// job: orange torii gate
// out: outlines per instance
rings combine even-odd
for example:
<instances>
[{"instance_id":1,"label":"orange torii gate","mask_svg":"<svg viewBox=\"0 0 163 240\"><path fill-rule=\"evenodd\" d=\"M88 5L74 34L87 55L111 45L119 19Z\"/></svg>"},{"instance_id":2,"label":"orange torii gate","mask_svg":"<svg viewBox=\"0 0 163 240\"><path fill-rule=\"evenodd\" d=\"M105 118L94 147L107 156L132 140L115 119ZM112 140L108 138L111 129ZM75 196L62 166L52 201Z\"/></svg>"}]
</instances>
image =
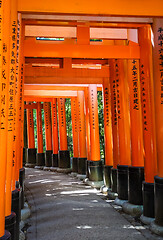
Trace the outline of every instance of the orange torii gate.
<instances>
[{"instance_id":1,"label":"orange torii gate","mask_svg":"<svg viewBox=\"0 0 163 240\"><path fill-rule=\"evenodd\" d=\"M58 0L53 5L52 0L42 1L11 1L7 0L0 3L1 27L1 60L2 76L1 101L0 105L1 109L1 127L0 132L1 150L1 173L0 186L2 190L1 194L0 209L0 239L10 239L9 233L5 233L5 209L9 209L6 214L10 213L10 207L4 202L6 185L4 181L10 182L11 175L6 173L6 166L9 166L12 148L13 150L13 160L14 164L12 182L14 191L15 187L15 180L19 180L19 171L22 166L22 132L23 112L24 99L23 84L24 57L66 58L97 58L128 59L128 73L130 85L130 107L132 108L130 112L131 119L132 159L132 166L129 171L129 176L139 175L139 192L141 196L141 181L143 174L143 167L144 163L143 154L143 143L142 136L144 135L145 170L144 197L149 205L149 198L153 198L153 177L155 180L155 224L151 226L157 225L152 229L163 225L162 197L163 187L162 144L162 91L162 41L163 23L162 18L157 18L162 16L162 0L150 1L146 0L140 3L136 4L132 1L127 0L125 3L119 0L116 4L113 2L103 0L100 5L95 3L91 0L88 5L81 1L76 4L72 2L68 5L62 3ZM28 20L24 21L21 26L21 21L13 22L13 16L16 16L17 10L25 14L24 19L26 16L32 18L31 24L55 25L57 17L61 20L60 25L77 26L77 44L75 39L66 40L61 44L50 43L46 41L37 41L33 38L25 39L24 48L24 56L21 50L17 63L18 81L21 84L19 93L20 97L16 97L16 104L20 100L19 108L14 105L14 111L19 112L15 122L14 137L15 141L7 146L9 152L6 157L6 138L10 140L11 134L7 131L11 121L10 111L12 96L11 79L16 85L16 80L9 78L11 71L9 57L11 50L11 43L15 38L11 33L11 27L14 33L16 33L15 28L21 28L22 32L20 42L20 47L23 48L24 32L24 24L28 25ZM131 42L126 46L118 46L111 44L106 40L101 44L90 44L90 26L97 27L115 27L115 21L117 27L134 28L138 29L139 39L140 46ZM60 83L64 83L65 79L62 75L65 69L62 65L63 71L53 70L49 68L43 69L37 67L36 71L38 76L33 77L35 70L28 68L31 75L26 79L28 83L36 83L34 80L41 84L41 76L38 72L42 74L42 83L55 83L58 75ZM156 17L153 21L154 44L153 49L154 81L152 80L152 68L151 49L150 28L148 24L142 24L143 19L139 20L140 23L126 24L122 16L149 16ZM89 71L86 70L84 76L80 78L78 83L88 83L93 84L104 82L101 77L97 77L89 78ZM80 71L70 71L71 73L66 83L74 83ZM132 183L129 187L129 201L135 202L133 190ZM94 120L91 115L91 136L98 135L92 128ZM50 97L41 95L37 100L49 101ZM156 111L156 131L155 128L155 122L153 118L154 106ZM155 100L153 105L153 87L152 82L154 82ZM28 95L27 101L34 99L34 95ZM157 165L155 154L155 134L156 138ZM141 107L143 115L143 126L141 119ZM140 69L141 91L139 80L139 71ZM149 214L149 211L144 211L144 215ZM45 74L47 69L51 75ZM44 19L42 22L34 19ZM117 160L113 161L116 170L116 161ZM149 18L146 23L152 22ZM85 19L84 25L81 19ZM133 126L139 126L135 130ZM11 62L15 64L14 58ZM147 154L151 152L150 158ZM74 75L72 79L71 77L72 72ZM152 108L149 108L150 101ZM131 17L127 21L133 20ZM96 78L96 83L92 80ZM142 103L140 96L142 93ZM65 21L66 17L70 20ZM133 83L135 87L133 92ZM11 97L8 102L8 96ZM96 156L99 157L99 151ZM14 233L12 233L12 238L14 237ZM96 143L98 146L98 138ZM10 183L6 188L10 187ZM70 59L67 64L70 64ZM16 5L18 2L18 9Z\"/></svg>"}]
</instances>

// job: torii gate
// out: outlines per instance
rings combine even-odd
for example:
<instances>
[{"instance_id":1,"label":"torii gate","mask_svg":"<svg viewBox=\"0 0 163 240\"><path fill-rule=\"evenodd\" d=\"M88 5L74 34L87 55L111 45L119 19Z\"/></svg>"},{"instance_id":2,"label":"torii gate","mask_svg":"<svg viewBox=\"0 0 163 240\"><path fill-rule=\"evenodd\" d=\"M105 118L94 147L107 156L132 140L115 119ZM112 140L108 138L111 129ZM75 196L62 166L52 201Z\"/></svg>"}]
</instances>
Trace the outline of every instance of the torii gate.
<instances>
[{"instance_id":1,"label":"torii gate","mask_svg":"<svg viewBox=\"0 0 163 240\"><path fill-rule=\"evenodd\" d=\"M138 170L139 196L141 199L141 189L140 191L143 164L142 155L142 137L140 124L141 122L140 110L142 104L143 110L143 130L144 136L146 181L144 184L144 195L146 200L153 199L153 178L155 177L155 221L159 226L163 226L162 195L163 187L162 142L163 138L162 127L162 100L163 96L162 91L162 37L163 27L162 12L162 0L150 1L146 0L140 3L136 4L132 1L123 2L119 0L115 3L110 1L103 0L100 5L91 0L88 4L84 1L72 2L68 5L58 0L53 4L53 0L41 1L24 1L20 0L16 1L5 0L0 4L1 26L0 36L1 46L1 66L2 70L1 93L1 116L0 143L1 151L0 186L2 190L0 204L0 239L10 239L10 234L5 231L5 215L9 224L16 216L10 216L11 212L11 185L14 194L19 194L15 186L16 180L19 180L19 170L22 171L22 148L20 149L22 138L23 113L24 97L23 90L24 84L23 80L24 72L24 56L28 57L83 58L95 58L128 59L128 70L130 93L130 105L132 108L130 112L131 122L131 142L133 155L132 156L132 166L129 171L129 177L131 181L129 187L129 201L133 201L134 197L132 181ZM44 41L40 42L33 39L24 39L24 25L30 22L27 18L33 18L30 24L43 25L77 26L77 44L76 39L66 40L62 43L56 44ZM106 40L101 44L90 44L89 29L103 27L127 28L130 33L130 28L138 28L139 44L130 42L127 46L122 46L111 44L111 42ZM110 60L110 67L112 74L110 73L112 94L114 100L115 89L114 74L116 71L120 72L120 62ZM152 81L152 65L151 50L152 52L150 23L153 23L154 42L153 49L153 53L154 74L155 82ZM154 110L154 105L152 96L153 84L155 89L156 131L153 126L155 125L153 116ZM118 128L113 127L113 148L114 154L117 138ZM155 142L154 137L156 133L157 145L156 145L158 160L157 177L155 171L157 166L155 159ZM138 59L140 59L140 74L142 86L141 92L139 82ZM127 18L127 21L132 21L135 23L126 23L123 16L135 16ZM21 18L21 12L27 20L22 25ZM144 204L145 215L152 216ZM117 123L117 110L113 122ZM140 92L144 103L140 104ZM19 231L18 220L17 218L17 236ZM15 121L13 118L13 111L16 111ZM151 198L147 197L149 192L152 193ZM117 166L117 162L113 159L113 163ZM148 99L151 99L151 109ZM59 83L63 82L62 75ZM113 100L113 109L116 105ZM23 57L23 45L25 54ZM18 17L17 23L17 12L19 12ZM12 179L10 173L13 172ZM60 23L56 22L59 18ZM95 93L94 89L89 88ZM38 83L41 80L37 78ZM42 69L38 70L43 73ZM144 19L140 17L148 17ZM133 91L133 83L135 87ZM42 23L39 22L41 18Z\"/></svg>"}]
</instances>

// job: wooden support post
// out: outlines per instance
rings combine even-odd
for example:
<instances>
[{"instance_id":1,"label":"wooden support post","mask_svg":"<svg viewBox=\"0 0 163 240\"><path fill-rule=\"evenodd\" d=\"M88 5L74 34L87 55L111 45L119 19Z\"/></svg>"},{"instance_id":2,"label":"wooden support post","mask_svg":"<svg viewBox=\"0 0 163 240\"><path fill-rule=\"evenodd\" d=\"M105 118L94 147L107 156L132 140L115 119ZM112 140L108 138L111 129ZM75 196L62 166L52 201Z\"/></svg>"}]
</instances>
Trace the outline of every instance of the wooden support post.
<instances>
[{"instance_id":1,"label":"wooden support post","mask_svg":"<svg viewBox=\"0 0 163 240\"><path fill-rule=\"evenodd\" d=\"M97 92L97 86L93 84L91 85L89 85L89 102L90 120L90 134L91 152L91 160L88 161L88 165L89 179L91 181L102 181L103 179L103 175L102 162L100 158L100 148L99 133L98 114Z\"/></svg>"},{"instance_id":2,"label":"wooden support post","mask_svg":"<svg viewBox=\"0 0 163 240\"><path fill-rule=\"evenodd\" d=\"M117 95L117 105L118 125L119 147L119 162L117 166L117 188L118 198L121 200L128 200L128 168L131 164L131 158L130 137L130 125L129 104L129 97L127 77L127 64L126 60L115 60L115 76Z\"/></svg>"},{"instance_id":3,"label":"wooden support post","mask_svg":"<svg viewBox=\"0 0 163 240\"><path fill-rule=\"evenodd\" d=\"M36 108L37 116L37 143L38 147L36 157L36 165L39 166L45 166L45 156L43 152L43 138L42 123L42 114L41 110L42 110L41 106L41 102L37 102L37 110Z\"/></svg>"},{"instance_id":4,"label":"wooden support post","mask_svg":"<svg viewBox=\"0 0 163 240\"><path fill-rule=\"evenodd\" d=\"M84 91L78 91L78 95L77 99L78 103L78 109L78 125L79 143L79 148L78 167L78 173L84 175L86 174L86 163L87 159L86 142L86 137L85 120L84 103Z\"/></svg>"},{"instance_id":5,"label":"wooden support post","mask_svg":"<svg viewBox=\"0 0 163 240\"><path fill-rule=\"evenodd\" d=\"M153 31L154 35L153 52L154 80L155 102L155 112L156 128L156 132L157 162L158 166L157 171L157 176L155 176L154 186L155 190L155 223L159 225L159 226L163 226L163 204L162 206L163 198L163 149L162 145L163 139L163 42L162 38L163 34L163 19L161 18L156 18L155 20L154 18Z\"/></svg>"},{"instance_id":6,"label":"wooden support post","mask_svg":"<svg viewBox=\"0 0 163 240\"><path fill-rule=\"evenodd\" d=\"M141 205L143 204L142 193L142 182L144 179L144 156L143 135L142 117L141 104L141 88L140 84L139 65L139 61L134 59L132 60L128 60L128 79L129 85L130 107L130 112L131 134L131 162L132 166L130 167L129 168L129 176L128 197L129 203L137 205Z\"/></svg>"},{"instance_id":7,"label":"wooden support post","mask_svg":"<svg viewBox=\"0 0 163 240\"><path fill-rule=\"evenodd\" d=\"M145 176L145 182L143 182L143 215L146 217L154 218L154 176L157 175L156 149L155 128L154 102L153 76L152 55L151 31L150 25L145 27L139 28L138 35L140 47L140 52L141 56L140 61L140 70L141 90L142 104L143 126L144 143L145 157L145 170L144 168Z\"/></svg>"},{"instance_id":8,"label":"wooden support post","mask_svg":"<svg viewBox=\"0 0 163 240\"><path fill-rule=\"evenodd\" d=\"M110 85L110 81L109 77L103 79L103 87L104 105L104 127L105 145L105 156L104 175L104 183L107 188L111 188L111 169L113 166L113 151L112 136L112 132L111 113L111 94Z\"/></svg>"},{"instance_id":9,"label":"wooden support post","mask_svg":"<svg viewBox=\"0 0 163 240\"><path fill-rule=\"evenodd\" d=\"M112 128L113 146L113 167L111 170L111 188L112 192L117 192L117 166L119 163L119 145L118 126L118 118L117 99L117 88L115 72L115 60L111 60L109 61L110 69L110 77L111 95L111 104L112 122Z\"/></svg>"},{"instance_id":10,"label":"wooden support post","mask_svg":"<svg viewBox=\"0 0 163 240\"><path fill-rule=\"evenodd\" d=\"M87 161L91 159L91 155L90 142L90 124L89 109L89 99L88 88L86 88L84 92L85 93L84 97L85 95L85 104L86 120L86 136L87 152Z\"/></svg>"},{"instance_id":11,"label":"wooden support post","mask_svg":"<svg viewBox=\"0 0 163 240\"><path fill-rule=\"evenodd\" d=\"M33 113L33 109L27 109L27 124L28 138L28 142L27 157L27 161L26 165L30 167L30 166L33 167L36 165L36 150L35 146L34 129Z\"/></svg>"},{"instance_id":12,"label":"wooden support post","mask_svg":"<svg viewBox=\"0 0 163 240\"><path fill-rule=\"evenodd\" d=\"M72 126L73 142L73 151L72 168L72 172L73 172L77 173L78 171L78 156L79 158L78 144L79 140L78 139L78 122L77 105L77 99L78 98L75 97L71 98L71 110Z\"/></svg>"},{"instance_id":13,"label":"wooden support post","mask_svg":"<svg viewBox=\"0 0 163 240\"><path fill-rule=\"evenodd\" d=\"M58 101L58 107L59 125L59 137L60 147L58 159L58 164L59 168L70 168L70 155L68 150L67 141L67 137L66 122L65 105L65 99L63 98L59 98Z\"/></svg>"},{"instance_id":14,"label":"wooden support post","mask_svg":"<svg viewBox=\"0 0 163 240\"><path fill-rule=\"evenodd\" d=\"M11 234L11 235L13 239L19 238L19 224L20 220L19 209L18 210L18 215L16 215L15 206L12 205L14 201L13 197L15 193L19 195L20 191L15 189L12 193L12 184L15 185L15 181L12 181L12 174L16 172L16 163L15 159L13 162L14 154L14 142L16 141L16 137L14 133L14 129L15 107L15 93L16 71L16 66L17 44L17 1L11 1L11 5L10 20L11 20L9 28L10 39L9 44L9 70L8 68L9 74L9 81L8 94L6 98L7 106L8 104L7 114L7 118L8 122L7 127L7 160L6 183L5 206L5 228L12 233ZM20 206L21 205L17 206L19 208Z\"/></svg>"},{"instance_id":15,"label":"wooden support post","mask_svg":"<svg viewBox=\"0 0 163 240\"><path fill-rule=\"evenodd\" d=\"M0 204L0 239L10 239L10 234L7 232L5 232L5 189L6 177L7 155L7 103L8 88L9 70L9 45L10 15L10 1L2 1L0 5L0 49L1 53L0 58L1 80L0 82L1 86L1 94L0 109L1 113L0 120L1 125L0 130L0 152L1 156L0 175L0 187L1 191Z\"/></svg>"},{"instance_id":16,"label":"wooden support post","mask_svg":"<svg viewBox=\"0 0 163 240\"><path fill-rule=\"evenodd\" d=\"M53 98L51 104L52 120L52 132L53 138L52 136L53 142L53 148L52 163L52 167L58 167L58 152L59 148L58 135L58 127L57 110L57 99L55 98Z\"/></svg>"},{"instance_id":17,"label":"wooden support post","mask_svg":"<svg viewBox=\"0 0 163 240\"><path fill-rule=\"evenodd\" d=\"M47 167L51 167L52 165L52 135L51 118L51 111L50 102L46 102L43 104L44 108L44 115L45 131L46 146L45 161L45 166Z\"/></svg>"}]
</instances>

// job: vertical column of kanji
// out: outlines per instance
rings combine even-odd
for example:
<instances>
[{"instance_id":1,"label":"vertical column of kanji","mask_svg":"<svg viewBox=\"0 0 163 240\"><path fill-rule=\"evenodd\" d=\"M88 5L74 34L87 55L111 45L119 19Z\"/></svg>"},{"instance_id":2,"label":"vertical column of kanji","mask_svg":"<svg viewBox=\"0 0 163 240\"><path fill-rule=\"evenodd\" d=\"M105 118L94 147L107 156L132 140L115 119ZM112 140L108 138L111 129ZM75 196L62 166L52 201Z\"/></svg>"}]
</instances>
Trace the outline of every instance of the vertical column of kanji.
<instances>
[{"instance_id":1,"label":"vertical column of kanji","mask_svg":"<svg viewBox=\"0 0 163 240\"><path fill-rule=\"evenodd\" d=\"M90 132L91 158L88 162L88 166L89 180L92 181L102 181L103 179L103 175L102 162L100 158L100 147L99 132L98 113L97 93L97 86L94 84L90 85L89 86L89 102L90 120Z\"/></svg>"},{"instance_id":2,"label":"vertical column of kanji","mask_svg":"<svg viewBox=\"0 0 163 240\"><path fill-rule=\"evenodd\" d=\"M13 239L14 238L18 238L19 234L19 220L20 219L16 218L16 230L15 232L15 227L13 223L13 219L18 216L16 210L13 205L14 200L17 195L19 196L19 190L15 189L11 195L11 190L12 188L11 183L15 184L16 183L12 181L12 175L15 169L15 162L13 158L14 144L15 139L14 130L15 107L15 93L16 71L16 61L17 45L16 47L17 41L17 1L12 0L11 3L11 11L10 18L11 16L10 31L10 42L9 49L10 53L9 60L9 84L7 100L8 104L8 111L7 115L8 121L7 131L8 129L7 138L7 163L6 184L5 209L6 223L5 221L6 227L6 229L10 230ZM12 206L12 211L14 212L11 212L11 204Z\"/></svg>"},{"instance_id":3,"label":"vertical column of kanji","mask_svg":"<svg viewBox=\"0 0 163 240\"><path fill-rule=\"evenodd\" d=\"M2 74L0 82L1 86L1 94L0 109L1 113L0 118L0 155L1 159L0 168L0 187L1 191L0 204L0 239L10 239L10 235L11 236L9 232L5 231L5 188L6 174L7 152L7 96L8 90L9 68L9 43L10 11L10 2L11 1L8 0L4 1L0 1L0 64L1 74Z\"/></svg>"},{"instance_id":4,"label":"vertical column of kanji","mask_svg":"<svg viewBox=\"0 0 163 240\"><path fill-rule=\"evenodd\" d=\"M85 88L84 94L85 98L85 109L86 115L85 113L86 117L86 136L87 152L87 164L90 159L91 159L91 155L90 140L90 124L89 109L89 99L88 88ZM88 172L87 173L88 175Z\"/></svg>"},{"instance_id":5,"label":"vertical column of kanji","mask_svg":"<svg viewBox=\"0 0 163 240\"><path fill-rule=\"evenodd\" d=\"M18 17L18 32L20 32L19 37L20 37L19 42L20 46L19 55L19 69L18 67L19 73L20 88L19 103L19 112L18 110L19 118L19 128L17 133L18 135L17 140L18 138L17 144L19 145L18 152L18 160L19 166L18 164L18 169L17 173L19 173L19 170L22 176L24 176L23 167L22 169L23 163L23 156L24 138L24 69L25 65L24 48L25 29L25 25L22 21L22 16L19 12ZM36 153L36 150L33 151ZM17 177L18 179L18 174ZM34 155L35 157L35 154Z\"/></svg>"},{"instance_id":6,"label":"vertical column of kanji","mask_svg":"<svg viewBox=\"0 0 163 240\"><path fill-rule=\"evenodd\" d=\"M73 172L77 173L78 171L78 156L79 158L78 144L79 140L78 139L78 124L77 107L77 99L76 97L72 97L71 100L71 110L72 126L73 142L73 151L72 168L72 172Z\"/></svg>"},{"instance_id":7,"label":"vertical column of kanji","mask_svg":"<svg viewBox=\"0 0 163 240\"><path fill-rule=\"evenodd\" d=\"M79 148L78 167L78 173L84 175L86 174L86 164L87 158L86 141L86 135L85 120L84 103L84 92L82 91L78 91L77 96L77 100L78 104L77 106L78 112L77 110L78 120L78 124L79 144Z\"/></svg>"},{"instance_id":8,"label":"vertical column of kanji","mask_svg":"<svg viewBox=\"0 0 163 240\"><path fill-rule=\"evenodd\" d=\"M117 166L117 188L118 198L121 200L128 200L128 168L131 164L131 159L130 138L130 126L129 105L129 97L127 77L127 73L126 60L117 59L119 60L115 60L115 67L117 94L117 100L118 120L118 124L119 146L119 163Z\"/></svg>"},{"instance_id":9,"label":"vertical column of kanji","mask_svg":"<svg viewBox=\"0 0 163 240\"><path fill-rule=\"evenodd\" d=\"M45 166L45 154L43 152L43 139L42 122L42 107L41 102L38 102L37 105L37 111L36 109L37 115L37 143L38 147L36 157L36 165L39 166Z\"/></svg>"},{"instance_id":10,"label":"vertical column of kanji","mask_svg":"<svg viewBox=\"0 0 163 240\"><path fill-rule=\"evenodd\" d=\"M20 209L24 207L24 188L25 172L25 168L22 167L20 163L21 161L20 156L21 146L20 148L21 142L20 144L21 127L20 122L21 124L20 117L20 109L21 109L19 101L21 88L20 74L19 72L20 64L19 66L20 60L20 32L21 34L20 28L21 18L21 14L16 14L17 24L17 31L16 52L16 66L15 87L15 104L14 125L14 131L13 158L14 166L12 176L12 187L13 193L12 191L13 197L13 201L12 206L15 207L15 210L17 218L17 229L19 229L20 213ZM19 181L21 189L21 195L19 189L16 188L16 181ZM21 207L19 199L21 196ZM18 209L18 205L20 206Z\"/></svg>"},{"instance_id":11,"label":"vertical column of kanji","mask_svg":"<svg viewBox=\"0 0 163 240\"><path fill-rule=\"evenodd\" d=\"M44 108L44 114L45 130L45 136L46 144L45 161L45 166L48 167L52 167L52 136L51 119L51 115L50 102L46 102L43 104Z\"/></svg>"},{"instance_id":12,"label":"vertical column of kanji","mask_svg":"<svg viewBox=\"0 0 163 240\"><path fill-rule=\"evenodd\" d=\"M27 161L26 166L30 167L34 167L36 164L36 155L37 149L35 147L34 129L34 124L33 113L33 109L27 109L27 126L28 138L28 142L27 157ZM26 102L30 105L32 103L28 102ZM20 143L21 141L21 136L20 138Z\"/></svg>"},{"instance_id":13,"label":"vertical column of kanji","mask_svg":"<svg viewBox=\"0 0 163 240\"><path fill-rule=\"evenodd\" d=\"M59 148L58 135L58 127L57 110L57 99L55 98L53 98L51 104L52 121L52 131L53 137L52 135L53 142L53 146L52 163L52 167L58 167L58 152Z\"/></svg>"},{"instance_id":14,"label":"vertical column of kanji","mask_svg":"<svg viewBox=\"0 0 163 240\"><path fill-rule=\"evenodd\" d=\"M58 164L59 168L70 168L70 155L68 150L67 141L67 137L66 122L65 105L65 99L63 98L59 98L58 101L58 107L59 125L59 136L60 148L58 158Z\"/></svg>"},{"instance_id":15,"label":"vertical column of kanji","mask_svg":"<svg viewBox=\"0 0 163 240\"><path fill-rule=\"evenodd\" d=\"M138 34L139 38L140 50L140 74L141 86L142 104L143 126L144 143L145 157L145 182L143 182L143 215L146 217L150 217L154 218L154 177L157 173L156 154L156 141L155 137L154 104L154 99L153 78L152 55L151 30L150 26L145 27L139 28Z\"/></svg>"},{"instance_id":16,"label":"vertical column of kanji","mask_svg":"<svg viewBox=\"0 0 163 240\"><path fill-rule=\"evenodd\" d=\"M154 177L155 200L155 223L160 226L163 226L163 204L162 206L163 198L163 149L162 145L163 139L163 19L161 18L156 18L155 20L154 18L153 29L154 36L153 53L153 69L154 77L155 109L156 131L156 137L157 159L157 176ZM157 230L154 226L153 231Z\"/></svg>"},{"instance_id":17,"label":"vertical column of kanji","mask_svg":"<svg viewBox=\"0 0 163 240\"><path fill-rule=\"evenodd\" d=\"M107 188L111 188L111 169L113 166L113 149L112 136L112 132L111 113L111 94L110 85L110 81L109 77L103 79L103 87L104 105L104 127L105 145L105 156L104 175L104 183Z\"/></svg>"},{"instance_id":18,"label":"vertical column of kanji","mask_svg":"<svg viewBox=\"0 0 163 240\"><path fill-rule=\"evenodd\" d=\"M110 70L110 77L111 95L111 105L112 123L112 129L113 147L113 167L111 170L111 189L113 193L117 193L117 166L119 163L119 144L118 125L118 119L117 100L117 88L115 68L115 60L113 59L111 60L109 60Z\"/></svg>"},{"instance_id":19,"label":"vertical column of kanji","mask_svg":"<svg viewBox=\"0 0 163 240\"><path fill-rule=\"evenodd\" d=\"M132 166L129 169L128 184L129 182L128 191L128 199L129 203L137 205L142 205L143 201L142 196L142 182L144 179L144 155L143 136L143 132L141 104L141 88L140 84L139 65L139 61L137 60L128 60L128 78L129 88L130 104L131 136L131 162Z\"/></svg>"}]
</instances>

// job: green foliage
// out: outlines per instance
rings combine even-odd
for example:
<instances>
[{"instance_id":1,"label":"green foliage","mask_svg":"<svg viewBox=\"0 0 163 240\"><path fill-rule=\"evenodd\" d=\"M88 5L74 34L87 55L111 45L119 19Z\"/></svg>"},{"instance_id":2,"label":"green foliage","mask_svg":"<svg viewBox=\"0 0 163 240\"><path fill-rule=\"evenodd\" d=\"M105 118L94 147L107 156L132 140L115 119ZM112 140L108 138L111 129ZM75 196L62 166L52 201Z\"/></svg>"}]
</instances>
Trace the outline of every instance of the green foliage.
<instances>
[{"instance_id":1,"label":"green foliage","mask_svg":"<svg viewBox=\"0 0 163 240\"><path fill-rule=\"evenodd\" d=\"M70 157L73 157L73 147L72 132L72 127L71 112L71 99L69 98L67 98L65 103L66 117L67 134L68 148L68 149L70 152Z\"/></svg>"},{"instance_id":2,"label":"green foliage","mask_svg":"<svg viewBox=\"0 0 163 240\"><path fill-rule=\"evenodd\" d=\"M103 110L103 98L102 91L98 91L97 93L98 105L98 113L99 123L99 127L100 143L100 148L101 158L104 158L104 125Z\"/></svg>"}]
</instances>

